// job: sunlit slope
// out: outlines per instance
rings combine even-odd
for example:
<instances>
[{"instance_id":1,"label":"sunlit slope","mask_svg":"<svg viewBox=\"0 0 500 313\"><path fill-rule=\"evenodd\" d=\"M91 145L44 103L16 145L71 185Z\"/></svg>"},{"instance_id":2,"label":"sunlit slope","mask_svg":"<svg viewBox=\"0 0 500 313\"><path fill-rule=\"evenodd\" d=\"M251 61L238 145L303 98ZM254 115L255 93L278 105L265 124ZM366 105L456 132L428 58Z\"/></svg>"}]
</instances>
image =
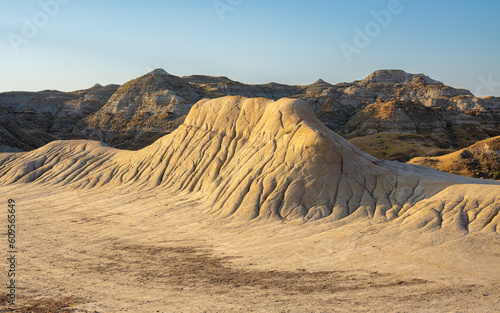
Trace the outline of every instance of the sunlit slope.
<instances>
[{"instance_id":1,"label":"sunlit slope","mask_svg":"<svg viewBox=\"0 0 500 313\"><path fill-rule=\"evenodd\" d=\"M200 191L204 194L211 213L223 217L232 216L244 219L291 219L308 221L322 219L326 222L366 217L380 221L400 218L403 224L415 228L444 226L466 231L477 231L485 229L498 232L500 200L500 184L464 178L417 166L381 161L359 150L323 125L306 103L300 100L284 99L275 102L264 98L226 97L199 101L191 110L183 125L171 134L164 137L148 147L136 152L116 150L97 142L85 141L55 142L29 153L0 154L0 184L26 183L84 189L121 185L136 188L165 188L173 190Z\"/></svg>"}]
</instances>

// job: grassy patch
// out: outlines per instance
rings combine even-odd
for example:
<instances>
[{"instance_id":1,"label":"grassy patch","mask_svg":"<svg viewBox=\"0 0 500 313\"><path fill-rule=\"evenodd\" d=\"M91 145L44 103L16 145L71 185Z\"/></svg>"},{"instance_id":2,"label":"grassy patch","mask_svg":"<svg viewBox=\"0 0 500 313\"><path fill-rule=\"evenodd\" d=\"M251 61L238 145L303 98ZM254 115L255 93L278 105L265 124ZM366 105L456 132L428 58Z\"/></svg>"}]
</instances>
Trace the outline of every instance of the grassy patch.
<instances>
[{"instance_id":1,"label":"grassy patch","mask_svg":"<svg viewBox=\"0 0 500 313\"><path fill-rule=\"evenodd\" d=\"M436 143L432 138L416 134L384 133L379 133L377 134L353 138L349 139L349 142L365 152L381 159L402 161L400 162L406 162L415 157L436 156L446 154L454 151L455 150L443 149L440 143Z\"/></svg>"}]
</instances>

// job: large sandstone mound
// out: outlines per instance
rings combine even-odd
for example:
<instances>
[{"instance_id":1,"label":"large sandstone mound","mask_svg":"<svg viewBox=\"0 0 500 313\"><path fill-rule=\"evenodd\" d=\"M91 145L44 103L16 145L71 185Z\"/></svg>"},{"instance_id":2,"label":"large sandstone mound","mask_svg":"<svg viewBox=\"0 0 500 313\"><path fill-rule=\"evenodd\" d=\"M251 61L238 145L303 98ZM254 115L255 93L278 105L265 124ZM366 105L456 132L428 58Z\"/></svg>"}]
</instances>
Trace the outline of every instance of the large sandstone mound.
<instances>
[{"instance_id":1,"label":"large sandstone mound","mask_svg":"<svg viewBox=\"0 0 500 313\"><path fill-rule=\"evenodd\" d=\"M301 100L283 99L276 102L263 98L226 97L221 99L199 101L190 112L183 125L171 134L164 137L148 147L136 152L115 150L97 142L81 141L55 142L32 152L13 154L2 154L0 158L0 184L28 183L84 189L120 185L129 185L134 188L168 188L172 190L200 191L204 194L211 213L225 217L298 220L348 221L353 218L368 217L381 221L399 218L408 227L415 228L444 226L466 231L479 230L499 231L500 184L454 176L423 167L381 161L364 153L350 144L321 123L307 104Z\"/></svg>"}]
</instances>

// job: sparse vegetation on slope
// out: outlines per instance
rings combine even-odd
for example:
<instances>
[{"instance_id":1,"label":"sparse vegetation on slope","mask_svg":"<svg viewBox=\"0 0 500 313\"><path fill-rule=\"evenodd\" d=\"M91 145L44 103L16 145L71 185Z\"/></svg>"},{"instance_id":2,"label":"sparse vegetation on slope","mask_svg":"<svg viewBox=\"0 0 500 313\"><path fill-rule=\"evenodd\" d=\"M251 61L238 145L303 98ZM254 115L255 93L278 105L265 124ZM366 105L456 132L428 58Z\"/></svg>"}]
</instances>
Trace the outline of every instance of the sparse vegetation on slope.
<instances>
[{"instance_id":1,"label":"sparse vegetation on slope","mask_svg":"<svg viewBox=\"0 0 500 313\"><path fill-rule=\"evenodd\" d=\"M376 134L358 137L354 137L348 141L365 152L370 154L378 158L388 160L394 160L402 162L406 162L416 157L423 156L439 156L456 151L447 148L450 144L437 135L423 135L404 133L378 133Z\"/></svg>"},{"instance_id":2,"label":"sparse vegetation on slope","mask_svg":"<svg viewBox=\"0 0 500 313\"><path fill-rule=\"evenodd\" d=\"M428 166L443 171L458 175L480 178L500 180L500 137L495 137L478 142L471 146L456 152L438 157L421 157L413 159L408 163Z\"/></svg>"}]
</instances>

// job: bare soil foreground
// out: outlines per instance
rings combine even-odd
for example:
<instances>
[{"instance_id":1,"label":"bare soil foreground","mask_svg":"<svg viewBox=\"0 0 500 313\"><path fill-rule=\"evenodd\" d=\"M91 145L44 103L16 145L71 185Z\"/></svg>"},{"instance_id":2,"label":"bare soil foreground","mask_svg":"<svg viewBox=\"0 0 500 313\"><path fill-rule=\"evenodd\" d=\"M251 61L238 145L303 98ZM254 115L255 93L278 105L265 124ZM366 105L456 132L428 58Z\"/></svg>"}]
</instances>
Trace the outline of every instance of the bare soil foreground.
<instances>
[{"instance_id":1,"label":"bare soil foreground","mask_svg":"<svg viewBox=\"0 0 500 313\"><path fill-rule=\"evenodd\" d=\"M84 192L35 189L2 188L2 198L9 196L17 200L18 237L17 294L16 306L1 303L1 309L16 312L366 312L492 312L500 310L500 240L497 235L479 235L463 240L463 234L446 233L438 230L427 233L404 231L395 223L377 224L368 219L342 226L283 223L246 223L208 218L194 209L201 207L193 195L171 194L157 190L132 193L118 189Z\"/></svg>"},{"instance_id":2,"label":"bare soil foreground","mask_svg":"<svg viewBox=\"0 0 500 313\"><path fill-rule=\"evenodd\" d=\"M296 99L269 100L237 97L198 101L179 129L140 151L122 151L93 141L57 141L31 152L0 154L0 205L4 206L4 261L4 296L0 297L0 311L38 312L494 312L500 309L500 183L451 175L420 166L378 160L354 147L321 123L306 103ZM8 303L15 293L15 305Z\"/></svg>"}]
</instances>

